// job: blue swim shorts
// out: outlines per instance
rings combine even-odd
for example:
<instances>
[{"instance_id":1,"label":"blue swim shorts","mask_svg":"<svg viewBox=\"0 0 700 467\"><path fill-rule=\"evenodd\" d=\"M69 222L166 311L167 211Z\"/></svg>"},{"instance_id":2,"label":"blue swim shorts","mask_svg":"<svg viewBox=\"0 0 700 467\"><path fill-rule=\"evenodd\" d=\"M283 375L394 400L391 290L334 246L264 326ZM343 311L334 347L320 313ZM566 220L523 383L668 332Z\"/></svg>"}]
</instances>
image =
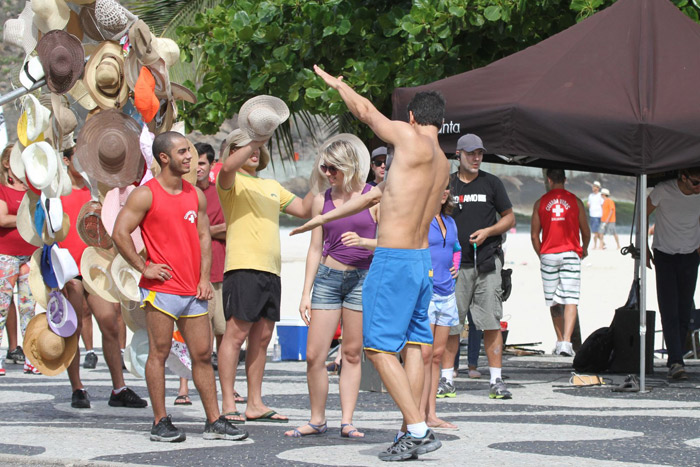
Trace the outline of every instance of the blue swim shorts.
<instances>
[{"instance_id":1,"label":"blue swim shorts","mask_svg":"<svg viewBox=\"0 0 700 467\"><path fill-rule=\"evenodd\" d=\"M395 249L377 247L370 268L363 285L363 345L365 349L389 353L398 353L407 344L432 345L433 340L428 313L433 287L431 255L428 249Z\"/></svg>"},{"instance_id":2,"label":"blue swim shorts","mask_svg":"<svg viewBox=\"0 0 700 467\"><path fill-rule=\"evenodd\" d=\"M601 219L600 217L590 217L590 227L591 233L598 233L600 229Z\"/></svg>"},{"instance_id":3,"label":"blue swim shorts","mask_svg":"<svg viewBox=\"0 0 700 467\"><path fill-rule=\"evenodd\" d=\"M207 315L208 311L208 300L198 300L195 296L184 296L153 291L143 288L139 288L142 302L141 308L145 308L145 304L149 303L152 307L176 320L180 318L189 318Z\"/></svg>"}]
</instances>

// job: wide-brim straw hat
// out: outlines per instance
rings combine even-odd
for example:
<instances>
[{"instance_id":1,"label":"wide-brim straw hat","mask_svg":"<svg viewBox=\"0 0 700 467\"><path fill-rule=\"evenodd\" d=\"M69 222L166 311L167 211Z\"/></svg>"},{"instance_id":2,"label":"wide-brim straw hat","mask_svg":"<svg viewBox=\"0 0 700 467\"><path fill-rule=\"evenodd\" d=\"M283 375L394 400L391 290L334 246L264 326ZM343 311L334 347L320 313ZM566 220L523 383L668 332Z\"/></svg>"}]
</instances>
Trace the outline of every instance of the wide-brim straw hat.
<instances>
[{"instance_id":1,"label":"wide-brim straw hat","mask_svg":"<svg viewBox=\"0 0 700 467\"><path fill-rule=\"evenodd\" d=\"M115 0L96 0L94 9L96 21L103 34L109 34L112 40L118 40L127 33L131 26L138 18L121 5Z\"/></svg>"},{"instance_id":2,"label":"wide-brim straw hat","mask_svg":"<svg viewBox=\"0 0 700 467\"><path fill-rule=\"evenodd\" d=\"M163 60L168 68L169 68L180 62L180 48L174 40L164 37L155 38L154 45L158 54Z\"/></svg>"},{"instance_id":3,"label":"wide-brim straw hat","mask_svg":"<svg viewBox=\"0 0 700 467\"><path fill-rule=\"evenodd\" d=\"M105 194L102 204L101 218L104 226L108 233L112 235L116 219L120 211L126 202L129 195L136 187L131 185L121 188L117 187L110 190ZM138 227L130 234L134 243L136 252L139 252L145 248L140 227Z\"/></svg>"},{"instance_id":4,"label":"wide-brim straw hat","mask_svg":"<svg viewBox=\"0 0 700 467\"><path fill-rule=\"evenodd\" d=\"M66 338L71 336L77 331L78 319L77 314L73 307L64 295L59 291L51 291L46 314L49 326L53 332L62 337Z\"/></svg>"},{"instance_id":5,"label":"wide-brim straw hat","mask_svg":"<svg viewBox=\"0 0 700 467\"><path fill-rule=\"evenodd\" d=\"M102 204L97 201L88 201L81 209L76 220L76 228L80 238L86 245L106 249L110 249L113 245L112 239L103 224L101 217Z\"/></svg>"},{"instance_id":6,"label":"wide-brim straw hat","mask_svg":"<svg viewBox=\"0 0 700 467\"><path fill-rule=\"evenodd\" d=\"M23 348L26 356L42 375L55 376L66 370L77 353L78 345L78 332L66 338L59 336L50 330L46 313L40 313L33 317L28 324L25 333Z\"/></svg>"},{"instance_id":7,"label":"wide-brim straw hat","mask_svg":"<svg viewBox=\"0 0 700 467\"><path fill-rule=\"evenodd\" d=\"M232 146L240 148L250 143L253 140L241 129L235 129L226 136L223 146L223 154L221 154L221 162L225 161L229 154ZM270 159L270 155L267 147L264 145L260 147L260 155L258 168L255 170L259 171L263 170L269 163Z\"/></svg>"},{"instance_id":8,"label":"wide-brim straw hat","mask_svg":"<svg viewBox=\"0 0 700 467\"><path fill-rule=\"evenodd\" d=\"M34 13L31 7L31 2L27 1L23 10L17 19L13 18L9 19L4 23L3 30L3 42L11 44L20 47L24 50L25 55L29 55L36 47L38 39L38 30L33 21L34 17Z\"/></svg>"},{"instance_id":9,"label":"wide-brim straw hat","mask_svg":"<svg viewBox=\"0 0 700 467\"><path fill-rule=\"evenodd\" d=\"M188 349L186 344L173 339L172 342L170 351L166 361L166 367L177 376L181 378L192 379L192 364Z\"/></svg>"},{"instance_id":10,"label":"wide-brim straw hat","mask_svg":"<svg viewBox=\"0 0 700 467\"><path fill-rule=\"evenodd\" d=\"M51 93L52 115L52 132L55 137L55 142L61 142L68 135L72 134L77 127L78 123L76 114L72 110L68 101L62 95Z\"/></svg>"},{"instance_id":11,"label":"wide-brim straw hat","mask_svg":"<svg viewBox=\"0 0 700 467\"><path fill-rule=\"evenodd\" d=\"M20 142L16 142L13 146L10 156L10 168L13 174L24 183L26 184L25 171L24 165L21 158L21 154L24 149L24 147Z\"/></svg>"},{"instance_id":12,"label":"wide-brim straw hat","mask_svg":"<svg viewBox=\"0 0 700 467\"><path fill-rule=\"evenodd\" d=\"M149 341L147 329L140 329L135 331L130 342L125 349L124 356L124 362L131 374L138 378L145 379L145 367L149 352Z\"/></svg>"},{"instance_id":13,"label":"wide-brim straw hat","mask_svg":"<svg viewBox=\"0 0 700 467\"><path fill-rule=\"evenodd\" d=\"M68 93L75 101L79 105L85 109L90 111L98 107L88 90L81 79L79 79Z\"/></svg>"},{"instance_id":14,"label":"wide-brim straw hat","mask_svg":"<svg viewBox=\"0 0 700 467\"><path fill-rule=\"evenodd\" d=\"M85 67L82 80L84 85L97 105L104 109L119 109L124 106L128 98L129 90L125 76L124 60L119 42L104 41L93 51Z\"/></svg>"},{"instance_id":15,"label":"wide-brim straw hat","mask_svg":"<svg viewBox=\"0 0 700 467\"><path fill-rule=\"evenodd\" d=\"M41 272L41 255L44 248L37 248L30 258L28 281L32 297L42 308L47 309L51 290L44 282Z\"/></svg>"},{"instance_id":16,"label":"wide-brim straw hat","mask_svg":"<svg viewBox=\"0 0 700 467\"><path fill-rule=\"evenodd\" d=\"M134 333L140 329L146 329L147 326L145 312L140 306L140 301L131 301L122 296L120 302L122 317L127 327Z\"/></svg>"},{"instance_id":17,"label":"wide-brim straw hat","mask_svg":"<svg viewBox=\"0 0 700 467\"><path fill-rule=\"evenodd\" d=\"M19 82L25 89L29 90L38 82L44 79L45 75L43 67L39 57L35 55L33 56L28 55L24 61L18 76Z\"/></svg>"},{"instance_id":18,"label":"wide-brim straw hat","mask_svg":"<svg viewBox=\"0 0 700 467\"><path fill-rule=\"evenodd\" d=\"M136 58L144 65L147 66L152 64L161 58L158 51L155 46L155 38L151 32L147 24L141 20L136 20L130 28L128 33L129 37L129 42L131 46L131 53L134 53Z\"/></svg>"},{"instance_id":19,"label":"wide-brim straw hat","mask_svg":"<svg viewBox=\"0 0 700 467\"><path fill-rule=\"evenodd\" d=\"M111 303L119 303L119 294L111 275L109 267L115 255L110 251L93 247L87 247L84 251L81 260L80 270L82 275L84 288L91 294L98 296Z\"/></svg>"},{"instance_id":20,"label":"wide-brim straw hat","mask_svg":"<svg viewBox=\"0 0 700 467\"><path fill-rule=\"evenodd\" d=\"M58 174L57 154L53 148L47 142L40 141L28 145L23 151L21 156L25 169L25 176L32 186L39 190L46 188L51 184L52 180L56 178Z\"/></svg>"},{"instance_id":21,"label":"wide-brim straw hat","mask_svg":"<svg viewBox=\"0 0 700 467\"><path fill-rule=\"evenodd\" d=\"M319 169L321 161L322 153L332 144L339 141L345 141L352 147L357 158L359 173L358 179L362 182L363 187L369 173L371 160L369 150L361 139L355 135L347 133L342 133L333 136L326 140L320 147L309 179L310 189L312 193L318 193L328 188L329 184L326 176L321 173Z\"/></svg>"},{"instance_id":22,"label":"wide-brim straw hat","mask_svg":"<svg viewBox=\"0 0 700 467\"><path fill-rule=\"evenodd\" d=\"M80 132L77 143L75 156L83 170L91 177L113 187L123 187L141 179L144 169L143 159L141 155L139 142L140 130L135 120L121 112L111 109L99 112L87 121Z\"/></svg>"},{"instance_id":23,"label":"wide-brim straw hat","mask_svg":"<svg viewBox=\"0 0 700 467\"><path fill-rule=\"evenodd\" d=\"M171 130L177 114L177 109L174 100L167 98L159 98L160 107L154 117L147 125L149 130L157 136L157 135Z\"/></svg>"},{"instance_id":24,"label":"wide-brim straw hat","mask_svg":"<svg viewBox=\"0 0 700 467\"><path fill-rule=\"evenodd\" d=\"M250 139L256 141L265 140L272 136L279 125L287 120L290 114L289 109L285 103L280 99L276 97L267 95L261 95L252 98L245 102L241 107L238 114L238 123L241 130L248 135Z\"/></svg>"},{"instance_id":25,"label":"wide-brim straw hat","mask_svg":"<svg viewBox=\"0 0 700 467\"><path fill-rule=\"evenodd\" d=\"M50 91L61 95L68 92L82 75L85 62L84 49L79 38L63 30L52 30L43 35L37 45L37 52L43 67L47 85Z\"/></svg>"},{"instance_id":26,"label":"wide-brim straw hat","mask_svg":"<svg viewBox=\"0 0 700 467\"><path fill-rule=\"evenodd\" d=\"M31 0L31 7L34 13L34 23L39 30L45 34L53 30L61 30L65 28L70 18L70 9L65 0Z\"/></svg>"},{"instance_id":27,"label":"wide-brim straw hat","mask_svg":"<svg viewBox=\"0 0 700 467\"><path fill-rule=\"evenodd\" d=\"M110 265L110 272L121 297L125 298L130 301L140 301L139 283L141 279L141 273L135 269L118 253Z\"/></svg>"},{"instance_id":28,"label":"wide-brim straw hat","mask_svg":"<svg viewBox=\"0 0 700 467\"><path fill-rule=\"evenodd\" d=\"M50 237L47 231L48 227L44 221L41 236L37 231L35 225L35 215L37 207L37 203L40 199L38 195L29 190L27 190L18 208L16 220L17 229L21 237L28 243L34 246L40 247L44 244L51 244L65 240L70 228L70 218L64 211L61 230L54 233L54 237Z\"/></svg>"}]
</instances>

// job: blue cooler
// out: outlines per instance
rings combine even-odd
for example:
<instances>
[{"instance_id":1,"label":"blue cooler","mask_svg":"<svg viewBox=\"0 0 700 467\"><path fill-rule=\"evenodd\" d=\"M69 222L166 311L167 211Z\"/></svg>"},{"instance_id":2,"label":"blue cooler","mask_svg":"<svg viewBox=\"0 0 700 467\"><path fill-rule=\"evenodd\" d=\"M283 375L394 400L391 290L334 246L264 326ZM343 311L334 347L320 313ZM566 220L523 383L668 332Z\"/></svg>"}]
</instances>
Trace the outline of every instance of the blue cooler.
<instances>
[{"instance_id":1,"label":"blue cooler","mask_svg":"<svg viewBox=\"0 0 700 467\"><path fill-rule=\"evenodd\" d=\"M281 359L285 360L302 361L306 360L306 350L307 344L308 328L303 321L295 319L282 319L277 325L277 334L281 350Z\"/></svg>"}]
</instances>

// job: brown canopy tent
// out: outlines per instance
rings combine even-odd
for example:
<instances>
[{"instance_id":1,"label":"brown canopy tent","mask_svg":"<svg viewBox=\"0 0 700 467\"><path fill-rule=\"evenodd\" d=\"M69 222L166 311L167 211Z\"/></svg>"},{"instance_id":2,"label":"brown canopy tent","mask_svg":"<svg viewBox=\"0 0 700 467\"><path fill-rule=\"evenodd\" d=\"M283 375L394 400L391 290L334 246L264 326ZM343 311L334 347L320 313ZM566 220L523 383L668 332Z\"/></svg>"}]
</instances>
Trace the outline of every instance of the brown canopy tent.
<instances>
[{"instance_id":1,"label":"brown canopy tent","mask_svg":"<svg viewBox=\"0 0 700 467\"><path fill-rule=\"evenodd\" d=\"M646 219L646 174L700 165L700 94L697 90L700 74L700 28L668 0L619 0L615 4L580 23L533 46L484 67L419 87L396 89L393 94L393 118L407 120L406 106L415 93L425 90L439 90L447 100L446 115L440 139L444 152L452 153L461 134L474 133L480 135L494 160L537 166L634 175L638 176L638 219ZM646 308L646 235L638 235L640 258L635 263L635 277L641 281L639 310ZM640 388L645 391L645 359L646 313L640 311ZM643 222L637 231L646 232Z\"/></svg>"}]
</instances>

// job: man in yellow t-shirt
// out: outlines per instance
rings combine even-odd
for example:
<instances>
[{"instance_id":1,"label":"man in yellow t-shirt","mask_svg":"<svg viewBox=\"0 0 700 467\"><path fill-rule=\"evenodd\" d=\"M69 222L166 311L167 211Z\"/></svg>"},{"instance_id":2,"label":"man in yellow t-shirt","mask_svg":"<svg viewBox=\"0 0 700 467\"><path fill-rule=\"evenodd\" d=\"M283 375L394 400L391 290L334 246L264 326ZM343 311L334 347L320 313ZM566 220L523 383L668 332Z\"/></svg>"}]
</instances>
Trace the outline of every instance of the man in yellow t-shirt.
<instances>
[{"instance_id":1,"label":"man in yellow t-shirt","mask_svg":"<svg viewBox=\"0 0 700 467\"><path fill-rule=\"evenodd\" d=\"M619 239L615 229L616 215L616 210L614 201L610 197L610 191L605 187L601 192L603 198L602 213L600 231L602 239L602 248L605 248L604 235L613 235L618 249L620 249Z\"/></svg>"},{"instance_id":2,"label":"man in yellow t-shirt","mask_svg":"<svg viewBox=\"0 0 700 467\"><path fill-rule=\"evenodd\" d=\"M227 227L225 272L222 291L226 328L219 350L219 373L223 399L221 412L232 422L250 421L287 422L287 418L270 409L262 401L261 388L268 346L276 323L280 318L281 274L281 261L279 231L279 213L283 212L302 218L310 217L313 197L311 193L302 200L284 188L275 180L257 178L257 173L268 164L270 157L265 145L269 138L261 141L253 141L240 130L235 130L226 137L224 152L228 155L217 178L217 188ZM236 410L234 391L235 370L241 346L248 339L246 366L248 396L245 418Z\"/></svg>"}]
</instances>

